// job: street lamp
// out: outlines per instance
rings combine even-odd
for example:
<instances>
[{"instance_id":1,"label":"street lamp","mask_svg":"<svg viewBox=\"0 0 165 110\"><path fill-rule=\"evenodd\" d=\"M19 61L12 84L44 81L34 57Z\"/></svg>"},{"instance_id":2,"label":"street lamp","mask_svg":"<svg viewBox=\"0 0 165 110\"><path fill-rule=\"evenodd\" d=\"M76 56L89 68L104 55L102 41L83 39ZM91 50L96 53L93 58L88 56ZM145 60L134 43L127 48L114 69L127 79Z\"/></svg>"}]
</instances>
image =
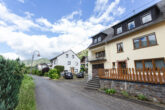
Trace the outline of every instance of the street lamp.
<instances>
[{"instance_id":1,"label":"street lamp","mask_svg":"<svg viewBox=\"0 0 165 110\"><path fill-rule=\"evenodd\" d=\"M32 73L32 68L34 59L35 53L37 53L37 57L40 57L40 54L38 50L35 50L32 55L32 59L31 66L31 75Z\"/></svg>"}]
</instances>

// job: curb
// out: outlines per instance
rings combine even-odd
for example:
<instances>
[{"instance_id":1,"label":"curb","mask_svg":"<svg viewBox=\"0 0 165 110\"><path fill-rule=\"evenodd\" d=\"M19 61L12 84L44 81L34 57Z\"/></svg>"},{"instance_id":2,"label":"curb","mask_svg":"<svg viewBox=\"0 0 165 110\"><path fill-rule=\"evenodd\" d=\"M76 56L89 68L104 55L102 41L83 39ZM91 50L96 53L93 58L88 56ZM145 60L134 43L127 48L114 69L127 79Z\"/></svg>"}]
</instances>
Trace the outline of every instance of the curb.
<instances>
[{"instance_id":1,"label":"curb","mask_svg":"<svg viewBox=\"0 0 165 110\"><path fill-rule=\"evenodd\" d=\"M160 105L149 102L139 100L128 98L124 96L114 95L106 94L104 91L100 90L96 90L99 92L104 94L108 96L110 96L121 99L129 101L135 103L146 106L147 107L148 107L159 110L165 110L165 105L164 107Z\"/></svg>"}]
</instances>

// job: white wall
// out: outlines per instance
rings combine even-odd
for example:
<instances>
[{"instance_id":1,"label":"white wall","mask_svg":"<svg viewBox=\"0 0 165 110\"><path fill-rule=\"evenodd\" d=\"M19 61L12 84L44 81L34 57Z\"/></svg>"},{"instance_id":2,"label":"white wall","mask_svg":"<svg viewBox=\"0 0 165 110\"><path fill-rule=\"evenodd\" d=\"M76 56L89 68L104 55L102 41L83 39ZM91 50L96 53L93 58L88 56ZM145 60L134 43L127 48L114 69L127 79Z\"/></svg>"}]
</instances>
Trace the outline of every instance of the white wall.
<instances>
[{"instance_id":1,"label":"white wall","mask_svg":"<svg viewBox=\"0 0 165 110\"><path fill-rule=\"evenodd\" d=\"M56 65L60 65L64 66L64 70L66 70L70 72L71 72L71 67L74 67L75 73L76 73L80 71L80 67L81 63L80 65L80 60L74 52L70 50L71 51L68 51L58 57L56 58L58 59L53 60L53 64L52 63L53 67L52 65L53 69ZM71 61L71 64L69 65L68 66L68 61ZM68 54L68 58L66 58L66 54ZM74 58L72 58L72 55L74 55ZM57 63L54 64L55 61ZM77 69L77 72L76 71Z\"/></svg>"}]
</instances>

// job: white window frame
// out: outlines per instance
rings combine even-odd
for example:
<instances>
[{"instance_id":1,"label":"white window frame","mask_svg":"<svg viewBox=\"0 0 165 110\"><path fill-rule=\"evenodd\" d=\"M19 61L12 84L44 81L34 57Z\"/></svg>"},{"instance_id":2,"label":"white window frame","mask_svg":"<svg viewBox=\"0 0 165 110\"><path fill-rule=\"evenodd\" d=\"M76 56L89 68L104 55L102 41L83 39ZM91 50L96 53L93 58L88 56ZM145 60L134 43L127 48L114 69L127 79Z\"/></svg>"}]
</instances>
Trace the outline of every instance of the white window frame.
<instances>
[{"instance_id":1,"label":"white window frame","mask_svg":"<svg viewBox=\"0 0 165 110\"><path fill-rule=\"evenodd\" d=\"M121 26L117 28L117 34L119 34L123 32L122 27L123 26ZM119 30L120 30L120 31L119 32Z\"/></svg>"},{"instance_id":2,"label":"white window frame","mask_svg":"<svg viewBox=\"0 0 165 110\"><path fill-rule=\"evenodd\" d=\"M147 23L151 21L152 21L152 16L150 11L149 13L148 13L144 15L143 15L141 19L143 24ZM143 18L148 17L149 15L149 20L148 21L144 21Z\"/></svg>"},{"instance_id":3,"label":"white window frame","mask_svg":"<svg viewBox=\"0 0 165 110\"><path fill-rule=\"evenodd\" d=\"M134 20L128 23L128 29L131 30L135 28L136 27L135 22ZM130 23L134 23L134 27L130 29L129 24L132 24Z\"/></svg>"}]
</instances>

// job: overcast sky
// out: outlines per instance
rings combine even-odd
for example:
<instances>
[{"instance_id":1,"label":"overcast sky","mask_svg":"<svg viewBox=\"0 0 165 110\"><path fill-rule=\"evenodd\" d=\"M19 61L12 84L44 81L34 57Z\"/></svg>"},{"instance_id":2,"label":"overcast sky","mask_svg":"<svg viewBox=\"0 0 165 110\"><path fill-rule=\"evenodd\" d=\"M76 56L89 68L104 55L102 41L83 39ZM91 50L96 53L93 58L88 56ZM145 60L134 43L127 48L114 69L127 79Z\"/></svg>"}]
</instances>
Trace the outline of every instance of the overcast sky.
<instances>
[{"instance_id":1,"label":"overcast sky","mask_svg":"<svg viewBox=\"0 0 165 110\"><path fill-rule=\"evenodd\" d=\"M105 29L118 22L154 4L161 0L0 0L0 54L7 58L14 59L20 57L22 60L30 58L33 51L38 50L43 58L51 58L64 51L71 49L76 52L80 51L87 48L91 42L90 37Z\"/></svg>"}]
</instances>

